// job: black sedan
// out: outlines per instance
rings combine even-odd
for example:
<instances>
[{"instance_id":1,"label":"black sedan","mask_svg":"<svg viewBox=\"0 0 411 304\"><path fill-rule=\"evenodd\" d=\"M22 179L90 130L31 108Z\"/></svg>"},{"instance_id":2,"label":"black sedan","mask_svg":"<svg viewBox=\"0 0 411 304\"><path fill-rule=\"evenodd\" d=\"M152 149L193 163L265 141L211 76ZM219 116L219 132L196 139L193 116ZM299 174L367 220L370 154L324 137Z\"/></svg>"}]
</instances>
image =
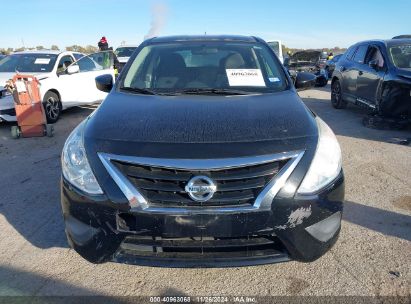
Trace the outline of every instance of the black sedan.
<instances>
[{"instance_id":1,"label":"black sedan","mask_svg":"<svg viewBox=\"0 0 411 304\"><path fill-rule=\"evenodd\" d=\"M308 73L298 73L294 86L284 68L268 45L261 39L254 37L208 35L152 38L141 44L114 85L111 74L96 78L97 87L110 93L97 110L74 130L66 141L62 155L61 202L69 245L86 259L95 263L111 261L145 265L175 267L206 267L256 265L290 260L313 261L321 256L336 242L340 229L344 195L344 181L339 143L329 126L306 107L295 90L314 86L316 77Z\"/></svg>"},{"instance_id":2,"label":"black sedan","mask_svg":"<svg viewBox=\"0 0 411 304\"><path fill-rule=\"evenodd\" d=\"M337 63L332 79L332 92L331 97L332 105L338 109L345 108L349 102L355 104L362 106L368 109L379 117L387 120L394 120L398 122L402 125L407 125L411 120L411 39L393 39L391 40L375 40L360 42L350 47L342 58ZM375 122L376 117L371 118ZM364 122L368 122L367 118Z\"/></svg>"}]
</instances>

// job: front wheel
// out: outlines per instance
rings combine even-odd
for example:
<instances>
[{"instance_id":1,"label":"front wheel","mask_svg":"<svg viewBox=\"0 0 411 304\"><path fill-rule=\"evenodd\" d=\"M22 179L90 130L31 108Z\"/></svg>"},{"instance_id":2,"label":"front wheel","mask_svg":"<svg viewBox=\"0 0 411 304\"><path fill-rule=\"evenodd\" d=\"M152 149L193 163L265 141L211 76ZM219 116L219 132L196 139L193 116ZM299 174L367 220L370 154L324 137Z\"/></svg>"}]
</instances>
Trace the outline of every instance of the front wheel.
<instances>
[{"instance_id":1,"label":"front wheel","mask_svg":"<svg viewBox=\"0 0 411 304\"><path fill-rule=\"evenodd\" d=\"M20 136L20 130L18 126L12 126L11 129L11 135L13 139L18 139Z\"/></svg>"},{"instance_id":2,"label":"front wheel","mask_svg":"<svg viewBox=\"0 0 411 304\"><path fill-rule=\"evenodd\" d=\"M333 107L337 109L343 109L347 107L347 102L342 99L341 85L339 80L336 80L332 82L331 87L331 102Z\"/></svg>"},{"instance_id":3,"label":"front wheel","mask_svg":"<svg viewBox=\"0 0 411 304\"><path fill-rule=\"evenodd\" d=\"M52 92L47 92L44 97L43 102L45 113L47 119L47 123L56 123L60 116L62 111L62 106L59 97L56 93Z\"/></svg>"}]
</instances>

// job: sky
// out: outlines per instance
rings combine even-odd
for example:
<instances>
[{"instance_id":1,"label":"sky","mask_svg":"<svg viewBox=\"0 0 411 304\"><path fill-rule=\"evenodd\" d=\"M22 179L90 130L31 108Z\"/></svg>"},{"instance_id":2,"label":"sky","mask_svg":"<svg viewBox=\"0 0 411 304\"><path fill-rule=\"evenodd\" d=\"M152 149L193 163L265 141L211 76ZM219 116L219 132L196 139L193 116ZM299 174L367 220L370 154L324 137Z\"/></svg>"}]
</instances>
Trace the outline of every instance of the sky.
<instances>
[{"instance_id":1,"label":"sky","mask_svg":"<svg viewBox=\"0 0 411 304\"><path fill-rule=\"evenodd\" d=\"M361 40L378 38L385 39L401 34L411 34L411 0L347 0L337 1L305 0L280 1L274 0L81 0L16 0L4 10L0 19L0 48L34 47L40 45L48 48L53 44L58 45L61 49L74 44L83 45L96 45L101 36L106 36L110 46L116 47L123 43L139 45L147 36L158 36L188 34L234 34L258 36L266 40L280 40L289 47L299 48L346 47Z\"/></svg>"}]
</instances>

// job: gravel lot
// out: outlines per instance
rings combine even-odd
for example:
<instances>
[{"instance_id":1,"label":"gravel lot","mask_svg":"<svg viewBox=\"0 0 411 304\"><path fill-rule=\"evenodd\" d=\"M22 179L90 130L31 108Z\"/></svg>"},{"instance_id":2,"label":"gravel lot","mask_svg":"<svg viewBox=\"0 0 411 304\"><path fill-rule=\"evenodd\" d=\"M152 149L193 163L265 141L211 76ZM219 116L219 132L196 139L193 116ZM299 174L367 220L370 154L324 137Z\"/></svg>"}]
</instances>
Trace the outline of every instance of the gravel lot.
<instances>
[{"instance_id":1,"label":"gravel lot","mask_svg":"<svg viewBox=\"0 0 411 304\"><path fill-rule=\"evenodd\" d=\"M346 177L346 201L340 239L331 251L317 261L309 264L294 262L253 267L214 269L175 269L142 267L110 263L96 265L88 263L67 246L61 213L59 188L60 168L59 158L65 139L73 128L91 112L92 108L77 108L66 111L55 127L56 135L52 138L35 138L14 140L10 138L10 124L0 124L0 295L108 295L112 296L135 295L369 295L377 296L394 295L411 296L411 147L392 143L392 138L411 138L411 130L401 131L383 131L364 128L360 122L365 112L352 106L345 110L336 110L331 107L329 87L302 92L305 103L327 122L337 135L343 150L344 166Z\"/></svg>"}]
</instances>

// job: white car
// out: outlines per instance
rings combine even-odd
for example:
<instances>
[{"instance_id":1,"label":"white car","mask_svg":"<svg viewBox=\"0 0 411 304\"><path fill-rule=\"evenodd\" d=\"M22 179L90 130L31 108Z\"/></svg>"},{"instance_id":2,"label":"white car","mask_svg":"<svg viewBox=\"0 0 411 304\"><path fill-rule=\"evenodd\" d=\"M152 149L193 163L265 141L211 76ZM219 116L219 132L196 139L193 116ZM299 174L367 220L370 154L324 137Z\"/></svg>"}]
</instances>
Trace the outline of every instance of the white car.
<instances>
[{"instance_id":1,"label":"white car","mask_svg":"<svg viewBox=\"0 0 411 304\"><path fill-rule=\"evenodd\" d=\"M98 90L95 84L95 77L104 74L112 74L114 78L113 59L113 53L109 51L95 53L87 56L75 52L42 50L40 51L27 51L14 53L0 60L0 121L16 121L13 97L4 89L5 82L14 76L16 72L33 75L40 81L40 93L45 109L46 116L49 123L53 123L57 121L61 114L62 110L75 106L93 103L104 99L107 94Z\"/></svg>"},{"instance_id":2,"label":"white car","mask_svg":"<svg viewBox=\"0 0 411 304\"><path fill-rule=\"evenodd\" d=\"M114 53L115 53L117 57L119 62L124 65L126 63L133 53L137 48L137 46L133 45L124 45L126 46L121 46L116 49Z\"/></svg>"}]
</instances>

